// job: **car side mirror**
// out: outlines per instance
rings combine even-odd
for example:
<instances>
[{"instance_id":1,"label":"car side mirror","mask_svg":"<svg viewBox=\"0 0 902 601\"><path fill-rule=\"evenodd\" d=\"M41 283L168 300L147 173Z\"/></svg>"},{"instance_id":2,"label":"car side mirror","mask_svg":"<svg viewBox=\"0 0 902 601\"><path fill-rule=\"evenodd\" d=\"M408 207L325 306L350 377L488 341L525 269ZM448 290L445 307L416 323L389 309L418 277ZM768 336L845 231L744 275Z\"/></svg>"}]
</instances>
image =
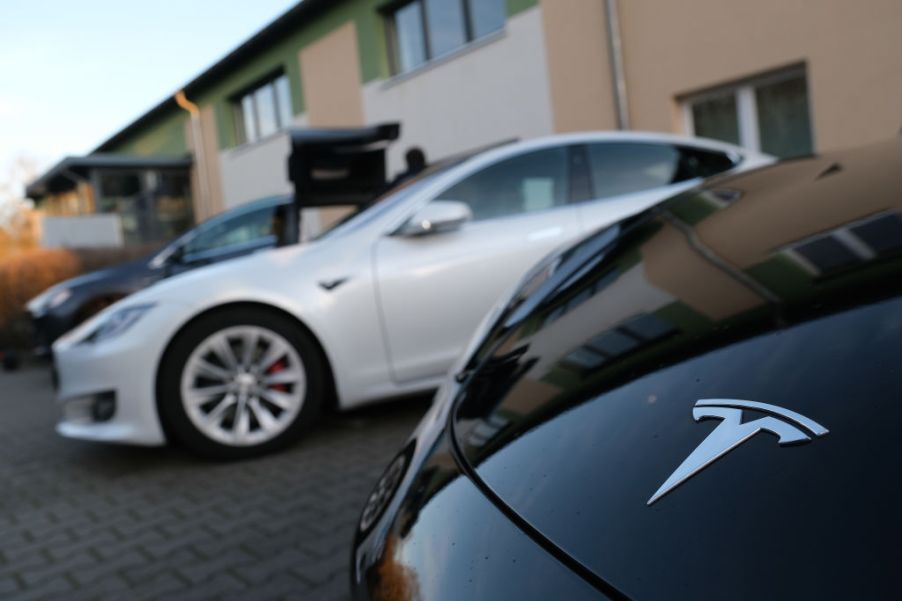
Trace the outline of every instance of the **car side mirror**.
<instances>
[{"instance_id":1,"label":"car side mirror","mask_svg":"<svg viewBox=\"0 0 902 601\"><path fill-rule=\"evenodd\" d=\"M185 262L185 245L180 245L173 250L173 252L167 258L166 263L169 265L179 265Z\"/></svg>"},{"instance_id":2,"label":"car side mirror","mask_svg":"<svg viewBox=\"0 0 902 601\"><path fill-rule=\"evenodd\" d=\"M473 216L469 205L458 201L436 200L431 202L417 212L398 230L398 234L404 236L420 236L457 230L466 222L472 220Z\"/></svg>"}]
</instances>

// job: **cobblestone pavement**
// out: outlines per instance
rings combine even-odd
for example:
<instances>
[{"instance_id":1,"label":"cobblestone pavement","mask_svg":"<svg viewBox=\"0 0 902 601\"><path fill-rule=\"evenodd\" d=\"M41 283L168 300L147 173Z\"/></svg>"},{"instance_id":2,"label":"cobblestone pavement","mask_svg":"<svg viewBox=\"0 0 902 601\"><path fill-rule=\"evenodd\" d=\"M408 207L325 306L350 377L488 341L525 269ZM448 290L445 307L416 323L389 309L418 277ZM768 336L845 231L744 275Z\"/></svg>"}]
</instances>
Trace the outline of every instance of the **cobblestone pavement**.
<instances>
[{"instance_id":1,"label":"cobblestone pavement","mask_svg":"<svg viewBox=\"0 0 902 601\"><path fill-rule=\"evenodd\" d=\"M53 431L55 417L49 373L42 369L31 368L12 374L0 373L0 536L0 599L132 599L347 599L350 543L365 496L428 406L428 399L392 403L348 414L325 416L316 430L286 452L255 460L229 464L204 462L174 448L146 449L85 443L59 438Z\"/></svg>"}]
</instances>

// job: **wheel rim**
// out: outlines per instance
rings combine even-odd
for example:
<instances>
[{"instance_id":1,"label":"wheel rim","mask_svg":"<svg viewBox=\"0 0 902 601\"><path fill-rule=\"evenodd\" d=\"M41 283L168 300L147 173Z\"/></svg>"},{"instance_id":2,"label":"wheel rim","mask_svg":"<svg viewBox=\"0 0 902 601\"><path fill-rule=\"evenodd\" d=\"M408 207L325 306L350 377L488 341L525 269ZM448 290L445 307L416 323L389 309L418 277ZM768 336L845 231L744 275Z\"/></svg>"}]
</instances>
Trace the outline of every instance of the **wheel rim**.
<instances>
[{"instance_id":1,"label":"wheel rim","mask_svg":"<svg viewBox=\"0 0 902 601\"><path fill-rule=\"evenodd\" d=\"M194 426L205 436L217 442L233 446L259 445L275 438L293 423L303 404L306 392L305 366L294 346L278 333L258 326L238 326L216 332L201 342L190 355L182 373L181 392L183 407Z\"/></svg>"}]
</instances>

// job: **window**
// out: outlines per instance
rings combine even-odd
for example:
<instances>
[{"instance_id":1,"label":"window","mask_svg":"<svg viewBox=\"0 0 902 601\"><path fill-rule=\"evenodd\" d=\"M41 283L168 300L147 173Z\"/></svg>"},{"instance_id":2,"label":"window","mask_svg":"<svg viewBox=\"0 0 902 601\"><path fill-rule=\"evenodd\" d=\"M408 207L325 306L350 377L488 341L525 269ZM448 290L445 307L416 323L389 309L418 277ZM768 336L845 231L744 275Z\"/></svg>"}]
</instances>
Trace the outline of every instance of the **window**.
<instances>
[{"instance_id":1,"label":"window","mask_svg":"<svg viewBox=\"0 0 902 601\"><path fill-rule=\"evenodd\" d=\"M393 66L395 73L402 73L415 69L430 60L448 54L470 42L504 28L506 13L505 0L415 0L400 6L388 15L390 40L393 51Z\"/></svg>"},{"instance_id":2,"label":"window","mask_svg":"<svg viewBox=\"0 0 902 601\"><path fill-rule=\"evenodd\" d=\"M894 255L902 251L902 215L894 212L880 214L852 224L847 224L828 233L798 242L784 249L784 253L815 275L824 276L890 255Z\"/></svg>"},{"instance_id":3,"label":"window","mask_svg":"<svg viewBox=\"0 0 902 601\"><path fill-rule=\"evenodd\" d=\"M638 192L672 184L698 177L706 177L732 168L736 163L724 153L689 147L677 147L665 144L635 143L599 143L588 145L589 169L593 192L589 197L597 199Z\"/></svg>"},{"instance_id":4,"label":"window","mask_svg":"<svg viewBox=\"0 0 902 601\"><path fill-rule=\"evenodd\" d=\"M475 221L514 215L547 209L566 204L569 193L568 148L558 147L531 152L499 162L465 179L439 195L438 199L465 202L470 206Z\"/></svg>"},{"instance_id":5,"label":"window","mask_svg":"<svg viewBox=\"0 0 902 601\"><path fill-rule=\"evenodd\" d=\"M276 207L268 207L242 214L213 224L203 229L192 239L188 243L185 249L185 255L191 255L228 247L256 242L264 238L274 235L273 227Z\"/></svg>"},{"instance_id":6,"label":"window","mask_svg":"<svg viewBox=\"0 0 902 601\"><path fill-rule=\"evenodd\" d=\"M287 75L282 74L245 92L234 100L234 104L236 112L236 126L239 143L253 142L270 135L281 129L290 125L293 113L291 101L290 85Z\"/></svg>"},{"instance_id":7,"label":"window","mask_svg":"<svg viewBox=\"0 0 902 601\"><path fill-rule=\"evenodd\" d=\"M802 156L813 153L813 145L806 76L804 70L793 69L732 86L726 87L684 100L684 112L688 130L695 135L717 139L769 153L782 158Z\"/></svg>"}]
</instances>

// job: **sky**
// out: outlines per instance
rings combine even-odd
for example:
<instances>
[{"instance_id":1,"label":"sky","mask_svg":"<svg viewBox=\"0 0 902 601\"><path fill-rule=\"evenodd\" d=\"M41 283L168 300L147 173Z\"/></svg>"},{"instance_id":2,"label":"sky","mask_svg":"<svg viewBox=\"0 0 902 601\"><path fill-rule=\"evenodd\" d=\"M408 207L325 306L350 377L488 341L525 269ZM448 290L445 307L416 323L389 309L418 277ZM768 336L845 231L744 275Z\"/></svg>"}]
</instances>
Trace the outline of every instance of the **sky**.
<instances>
[{"instance_id":1,"label":"sky","mask_svg":"<svg viewBox=\"0 0 902 601\"><path fill-rule=\"evenodd\" d=\"M22 156L44 169L66 155L86 153L175 91L296 3L289 0L0 0L0 187L20 186L12 164Z\"/></svg>"}]
</instances>

